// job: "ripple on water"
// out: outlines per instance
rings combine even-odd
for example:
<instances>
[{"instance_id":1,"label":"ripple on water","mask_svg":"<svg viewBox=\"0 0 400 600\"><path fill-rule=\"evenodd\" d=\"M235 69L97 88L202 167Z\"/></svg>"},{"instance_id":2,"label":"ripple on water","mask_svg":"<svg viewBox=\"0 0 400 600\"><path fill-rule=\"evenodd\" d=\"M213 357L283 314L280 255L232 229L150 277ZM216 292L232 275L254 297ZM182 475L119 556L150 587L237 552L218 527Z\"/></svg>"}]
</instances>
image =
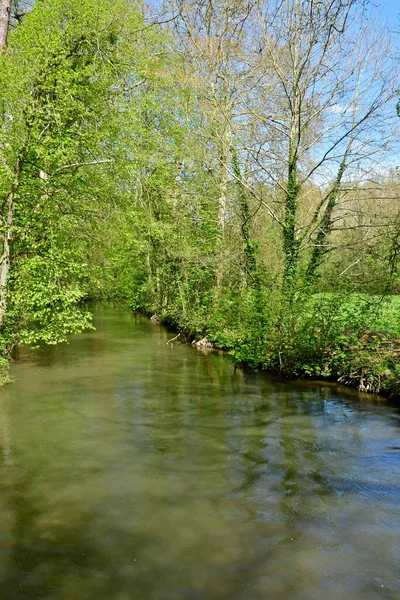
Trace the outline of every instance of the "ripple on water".
<instances>
[{"instance_id":1,"label":"ripple on water","mask_svg":"<svg viewBox=\"0 0 400 600\"><path fill-rule=\"evenodd\" d=\"M66 600L71 598L171 600L336 600L343 598L367 600L400 598L400 497L399 470L400 444L399 413L347 390L310 383L282 382L263 374L245 374L222 355L203 355L185 345L166 345L172 334L161 327L152 327L144 317L104 307L95 314L96 331L71 338L71 343L28 356L12 367L16 381L0 395L0 515L0 598Z\"/></svg>"}]
</instances>

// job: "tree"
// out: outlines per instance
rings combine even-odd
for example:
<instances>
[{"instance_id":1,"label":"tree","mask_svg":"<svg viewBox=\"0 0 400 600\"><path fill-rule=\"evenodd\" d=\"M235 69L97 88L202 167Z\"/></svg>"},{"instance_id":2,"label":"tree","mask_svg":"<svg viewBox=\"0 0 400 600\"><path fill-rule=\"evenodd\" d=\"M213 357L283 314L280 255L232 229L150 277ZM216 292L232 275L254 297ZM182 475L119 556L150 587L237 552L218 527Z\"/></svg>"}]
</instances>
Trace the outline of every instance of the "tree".
<instances>
[{"instance_id":1,"label":"tree","mask_svg":"<svg viewBox=\"0 0 400 600\"><path fill-rule=\"evenodd\" d=\"M232 210L234 202L232 190L237 182L238 196L237 207L242 223L243 243L247 273L252 277L249 270L253 269L255 256L249 261L251 217L248 210L246 194L242 176L239 172L240 167L235 142L235 135L240 125L238 115L244 87L247 81L249 69L246 56L247 31L246 26L254 4L249 0L238 2L227 0L217 3L205 0L199 3L188 0L170 1L175 18L175 27L186 62L197 90L199 106L204 118L204 124L199 136L200 142L206 149L207 162L211 163L217 185L216 236L215 252L216 256L215 285L220 294L223 281L224 266L227 252L224 246L227 217Z\"/></svg>"},{"instance_id":2,"label":"tree","mask_svg":"<svg viewBox=\"0 0 400 600\"><path fill-rule=\"evenodd\" d=\"M115 181L115 164L123 153L124 122L121 118L126 104L127 89L138 84L141 75L131 67L140 64L140 39L141 17L131 5L123 0L117 2L86 0L74 3L63 0L55 0L50 3L37 3L20 26L10 33L9 45L0 62L1 97L5 115L0 130L1 207L3 242L0 278L0 323L5 323L4 334L10 328L20 341L53 343L64 340L67 334L87 326L90 317L79 309L77 302L84 297L88 272L82 253L86 243L84 235L87 221L95 217L100 203L110 199L110 181Z\"/></svg>"},{"instance_id":3,"label":"tree","mask_svg":"<svg viewBox=\"0 0 400 600\"><path fill-rule=\"evenodd\" d=\"M253 117L258 125L258 147L252 149L254 163L267 179L281 190L284 209L280 222L283 242L284 264L282 289L287 298L293 294L301 257L307 252L306 278L309 283L314 280L325 254L330 250L329 240L344 182L350 177L362 178L384 154L393 138L388 104L395 98L397 79L392 43L386 32L374 24L363 3L356 0L339 0L316 2L309 0L280 0L275 2L258 3L256 28L259 51L254 67L257 86L250 99ZM305 223L298 222L299 207L307 201L308 185L313 183L319 186L322 194L311 219Z\"/></svg>"}]
</instances>

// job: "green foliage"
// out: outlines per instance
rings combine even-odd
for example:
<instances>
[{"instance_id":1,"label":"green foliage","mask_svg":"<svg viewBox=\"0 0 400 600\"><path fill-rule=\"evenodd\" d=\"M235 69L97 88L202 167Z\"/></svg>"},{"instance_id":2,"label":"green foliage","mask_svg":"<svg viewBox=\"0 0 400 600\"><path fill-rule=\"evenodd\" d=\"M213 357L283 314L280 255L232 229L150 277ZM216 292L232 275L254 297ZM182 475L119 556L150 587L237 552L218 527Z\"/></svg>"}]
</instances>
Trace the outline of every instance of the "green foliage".
<instances>
[{"instance_id":1,"label":"green foliage","mask_svg":"<svg viewBox=\"0 0 400 600\"><path fill-rule=\"evenodd\" d=\"M66 340L68 336L90 326L90 315L80 307L80 301L101 285L97 281L104 278L97 264L103 260L105 242L99 230L106 212L121 200L125 157L132 154L132 144L128 148L125 140L135 124L135 111L130 109L131 93L135 94L136 87L155 63L147 53L158 48L160 42L153 33L141 37L142 17L128 1L84 0L77 2L53 0L48 3L38 3L9 37L9 44L0 61L0 97L3 114L0 130L0 192L3 196L1 236L8 235L5 230L7 199L13 194L15 206L13 218L7 312L2 329L3 346L12 347L18 343L27 343L35 347L42 344L54 344Z\"/></svg>"},{"instance_id":2,"label":"green foliage","mask_svg":"<svg viewBox=\"0 0 400 600\"><path fill-rule=\"evenodd\" d=\"M12 379L10 375L10 367L9 362L5 357L1 356L0 357L0 387L9 383L13 380Z\"/></svg>"},{"instance_id":3,"label":"green foliage","mask_svg":"<svg viewBox=\"0 0 400 600\"><path fill-rule=\"evenodd\" d=\"M158 314L160 318L186 332L188 338L206 337L216 346L227 349L235 361L292 376L328 377L356 385L361 389L398 394L399 298L389 293L398 291L398 215L394 206L390 229L379 224L376 237L366 235L378 206L367 187L355 186L348 213L340 209L341 177L323 189L309 182L300 186L301 170L294 157L285 186L272 167L272 180L258 181L258 150L244 151L240 136L251 146L253 132L245 130L235 138L235 127L224 153L221 147L221 122L234 117L221 110L219 87L212 102L207 88L171 38L157 26L145 27L142 16L129 0L51 0L37 3L10 35L8 48L0 55L0 238L11 243L6 316L0 330L0 354L6 356L19 343L35 347L67 341L68 336L92 325L83 303L88 298L124 299L132 308ZM11 226L7 225L10 197L15 204ZM358 208L370 202L372 207L367 219ZM398 184L396 177L387 183L389 191ZM351 225L335 230L334 223L347 223ZM221 195L225 204L221 224Z\"/></svg>"},{"instance_id":4,"label":"green foliage","mask_svg":"<svg viewBox=\"0 0 400 600\"><path fill-rule=\"evenodd\" d=\"M44 344L55 344L66 341L69 333L77 333L86 328L91 327L91 315L80 308L79 303L85 296L85 265L81 263L78 256L74 256L70 249L61 247L44 256L44 254L21 258L16 265L17 278L12 277L10 282L9 307L7 314L7 322L11 322L19 343L28 344L34 347Z\"/></svg>"},{"instance_id":5,"label":"green foliage","mask_svg":"<svg viewBox=\"0 0 400 600\"><path fill-rule=\"evenodd\" d=\"M398 313L392 311L393 305L397 305L398 298L383 302L381 297L355 294L349 296L328 294L306 298L299 298L291 307L293 312L289 314L270 315L270 319L265 323L263 328L245 327L247 336L236 338L232 353L235 359L245 363L275 370L290 376L300 376L327 377L357 386L364 391L386 391L395 392L399 363L399 340L394 338L389 332L398 331ZM370 327L383 322L388 323L388 332L384 333Z\"/></svg>"}]
</instances>

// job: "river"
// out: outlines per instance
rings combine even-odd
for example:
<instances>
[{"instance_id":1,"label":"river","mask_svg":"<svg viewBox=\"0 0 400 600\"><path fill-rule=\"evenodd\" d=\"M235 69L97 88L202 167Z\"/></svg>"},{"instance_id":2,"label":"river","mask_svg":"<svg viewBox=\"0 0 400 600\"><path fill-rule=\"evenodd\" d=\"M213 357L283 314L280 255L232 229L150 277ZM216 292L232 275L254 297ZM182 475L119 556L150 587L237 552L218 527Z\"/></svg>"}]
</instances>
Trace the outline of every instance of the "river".
<instances>
[{"instance_id":1,"label":"river","mask_svg":"<svg viewBox=\"0 0 400 600\"><path fill-rule=\"evenodd\" d=\"M17 600L365 600L400 599L400 412L382 400L369 398L343 388L315 383L283 382L264 374L244 374L225 357L214 353L205 354L184 344L166 344L174 334L126 310L105 307L94 312L96 329L71 338L71 343L24 356L11 367L15 381L0 392L0 517L0 600Z\"/></svg>"}]
</instances>

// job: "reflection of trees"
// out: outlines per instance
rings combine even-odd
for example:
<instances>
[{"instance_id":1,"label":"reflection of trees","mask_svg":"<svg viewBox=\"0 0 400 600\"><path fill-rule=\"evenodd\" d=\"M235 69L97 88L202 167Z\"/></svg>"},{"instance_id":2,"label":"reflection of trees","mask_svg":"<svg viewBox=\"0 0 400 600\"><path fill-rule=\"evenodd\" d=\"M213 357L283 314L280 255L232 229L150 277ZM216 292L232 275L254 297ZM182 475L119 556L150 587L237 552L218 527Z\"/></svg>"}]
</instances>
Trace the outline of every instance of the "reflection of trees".
<instances>
[{"instance_id":1,"label":"reflection of trees","mask_svg":"<svg viewBox=\"0 0 400 600\"><path fill-rule=\"evenodd\" d=\"M370 431L352 403L336 402L329 390L282 383L259 374L245 373L217 354L202 355L188 346L168 346L169 332L142 321L105 317L96 333L80 337L51 357L36 357L31 372L27 361L26 381L17 377L17 383L6 390L0 410L0 442L6 462L1 467L3 530L11 544L2 548L3 578L0 582L0 598L67 600L74 597L121 598L156 600L167 598L234 599L292 598L303 588L305 579L321 584L312 568L300 562L305 547L313 560L321 546L329 553L329 524L347 518L355 534L354 551L360 546L360 533L356 531L357 494L399 496L400 490L386 478L374 487L365 469L355 473L355 458L366 455ZM389 546L384 563L390 567L393 553ZM82 361L63 360L69 351ZM346 532L342 530L335 543L346 541Z\"/></svg>"},{"instance_id":2,"label":"reflection of trees","mask_svg":"<svg viewBox=\"0 0 400 600\"><path fill-rule=\"evenodd\" d=\"M332 509L337 499L334 493L334 452L343 450L346 446L351 447L355 443L362 449L362 438L358 439L353 427L336 430L332 428L338 417L342 419L345 412L343 408L331 415L332 405L328 389L322 389L316 394L307 389L301 392L297 391L288 394L285 404L285 416L281 422L281 438L280 442L283 452L282 464L284 471L282 482L285 493L281 502L282 511L290 521L295 522L300 518L304 520L314 517L316 506L325 504L325 510Z\"/></svg>"},{"instance_id":3,"label":"reflection of trees","mask_svg":"<svg viewBox=\"0 0 400 600\"><path fill-rule=\"evenodd\" d=\"M127 549L113 548L110 538L103 539L98 528L98 515L95 511L65 514L63 519L52 518L45 497L40 494L37 482L38 473L30 472L24 474L24 478L14 485L8 496L8 502L13 513L12 543L7 555L5 575L0 581L0 597L22 600L34 600L94 597L105 600L116 597L125 583L119 566L128 558L123 554ZM137 535L129 541L129 555L134 556L140 553L140 547L146 544L147 540ZM120 531L108 532L115 541L123 539L123 523Z\"/></svg>"},{"instance_id":4,"label":"reflection of trees","mask_svg":"<svg viewBox=\"0 0 400 600\"><path fill-rule=\"evenodd\" d=\"M8 415L7 408L4 396L0 392L0 443L4 465L8 467L12 466L14 461L13 458L12 442L12 438Z\"/></svg>"}]
</instances>

